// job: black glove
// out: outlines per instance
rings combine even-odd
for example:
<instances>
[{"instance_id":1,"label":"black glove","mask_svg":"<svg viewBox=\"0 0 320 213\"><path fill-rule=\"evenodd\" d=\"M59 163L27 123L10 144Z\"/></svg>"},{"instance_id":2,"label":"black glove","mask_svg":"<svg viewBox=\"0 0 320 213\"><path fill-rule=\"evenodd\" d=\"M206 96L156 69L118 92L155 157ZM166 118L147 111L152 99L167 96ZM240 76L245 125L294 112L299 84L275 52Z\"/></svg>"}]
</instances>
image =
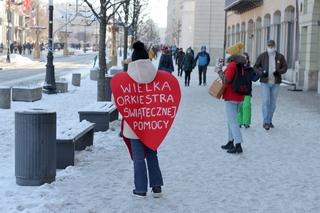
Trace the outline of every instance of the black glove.
<instances>
[{"instance_id":1,"label":"black glove","mask_svg":"<svg viewBox=\"0 0 320 213\"><path fill-rule=\"evenodd\" d=\"M273 72L274 77L275 76L279 76L279 72L278 71L274 71L276 72Z\"/></svg>"},{"instance_id":2,"label":"black glove","mask_svg":"<svg viewBox=\"0 0 320 213\"><path fill-rule=\"evenodd\" d=\"M268 77L268 72L265 70L263 70L261 76L264 77Z\"/></svg>"}]
</instances>

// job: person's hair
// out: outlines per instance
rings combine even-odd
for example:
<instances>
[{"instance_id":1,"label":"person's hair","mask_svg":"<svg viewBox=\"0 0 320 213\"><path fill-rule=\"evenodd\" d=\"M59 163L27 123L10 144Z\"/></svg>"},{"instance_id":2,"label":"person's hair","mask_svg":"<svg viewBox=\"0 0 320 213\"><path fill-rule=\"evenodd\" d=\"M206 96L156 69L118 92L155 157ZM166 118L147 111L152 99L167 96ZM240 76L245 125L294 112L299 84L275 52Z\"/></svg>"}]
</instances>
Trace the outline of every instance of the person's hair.
<instances>
[{"instance_id":1,"label":"person's hair","mask_svg":"<svg viewBox=\"0 0 320 213\"><path fill-rule=\"evenodd\" d=\"M243 53L243 54L245 57L247 61L247 65L250 65L251 64L249 54L246 52Z\"/></svg>"}]
</instances>

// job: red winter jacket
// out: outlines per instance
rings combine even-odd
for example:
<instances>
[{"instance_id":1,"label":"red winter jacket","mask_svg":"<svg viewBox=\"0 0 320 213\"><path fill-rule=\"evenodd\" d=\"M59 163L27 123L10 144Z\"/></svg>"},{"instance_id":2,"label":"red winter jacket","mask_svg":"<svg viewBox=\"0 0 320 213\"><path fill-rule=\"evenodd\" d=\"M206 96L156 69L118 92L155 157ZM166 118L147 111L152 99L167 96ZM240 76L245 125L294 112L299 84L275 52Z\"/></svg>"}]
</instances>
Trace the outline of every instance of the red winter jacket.
<instances>
[{"instance_id":1,"label":"red winter jacket","mask_svg":"<svg viewBox=\"0 0 320 213\"><path fill-rule=\"evenodd\" d=\"M244 100L244 95L239 94L233 91L232 87L232 83L235 77L236 71L236 64L237 64L234 60L227 65L225 72L224 70L224 73L226 82L226 87L224 92L223 97L226 101L230 101L241 102Z\"/></svg>"}]
</instances>

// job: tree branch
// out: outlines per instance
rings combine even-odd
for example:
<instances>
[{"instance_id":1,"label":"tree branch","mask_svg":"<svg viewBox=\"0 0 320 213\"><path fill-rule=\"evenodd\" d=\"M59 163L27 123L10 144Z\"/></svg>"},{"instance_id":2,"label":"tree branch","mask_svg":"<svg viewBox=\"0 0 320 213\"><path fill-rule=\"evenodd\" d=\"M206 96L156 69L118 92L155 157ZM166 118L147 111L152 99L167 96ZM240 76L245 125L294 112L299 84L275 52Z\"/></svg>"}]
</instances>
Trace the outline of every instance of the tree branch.
<instances>
[{"instance_id":1,"label":"tree branch","mask_svg":"<svg viewBox=\"0 0 320 213\"><path fill-rule=\"evenodd\" d=\"M100 17L98 13L97 13L93 7L93 5L89 2L87 1L89 0L84 0L84 1L88 6L91 10L93 12L94 16L96 16L97 19L100 19Z\"/></svg>"}]
</instances>

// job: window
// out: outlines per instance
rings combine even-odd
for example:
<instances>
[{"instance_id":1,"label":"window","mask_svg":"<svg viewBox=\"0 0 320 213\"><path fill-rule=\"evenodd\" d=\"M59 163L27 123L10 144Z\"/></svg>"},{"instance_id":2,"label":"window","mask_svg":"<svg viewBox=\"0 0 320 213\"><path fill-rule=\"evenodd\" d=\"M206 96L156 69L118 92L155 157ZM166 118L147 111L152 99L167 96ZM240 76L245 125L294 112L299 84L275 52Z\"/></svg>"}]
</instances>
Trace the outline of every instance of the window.
<instances>
[{"instance_id":1,"label":"window","mask_svg":"<svg viewBox=\"0 0 320 213\"><path fill-rule=\"evenodd\" d=\"M303 7L303 13L306 14L308 13L308 0L304 0Z\"/></svg>"},{"instance_id":2,"label":"window","mask_svg":"<svg viewBox=\"0 0 320 213\"><path fill-rule=\"evenodd\" d=\"M277 24L275 25L276 37L276 47L278 52L280 52L281 40L281 24Z\"/></svg>"},{"instance_id":3,"label":"window","mask_svg":"<svg viewBox=\"0 0 320 213\"><path fill-rule=\"evenodd\" d=\"M294 22L295 18L295 8L292 6L288 6L285 11L286 37L286 43L285 51L287 60L288 68L292 68L294 65L295 39L294 41L295 37L295 26Z\"/></svg>"},{"instance_id":4,"label":"window","mask_svg":"<svg viewBox=\"0 0 320 213\"><path fill-rule=\"evenodd\" d=\"M294 31L294 23L292 22L288 22L288 30L287 47L287 63L289 68L292 68L293 62L293 53Z\"/></svg>"},{"instance_id":5,"label":"window","mask_svg":"<svg viewBox=\"0 0 320 213\"><path fill-rule=\"evenodd\" d=\"M276 47L278 52L280 52L281 42L281 13L280 11L276 11L274 14L274 18L273 16L274 22L273 20L274 28L274 39L276 43Z\"/></svg>"},{"instance_id":6,"label":"window","mask_svg":"<svg viewBox=\"0 0 320 213\"><path fill-rule=\"evenodd\" d=\"M11 11L7 10L7 19L8 23L11 23L12 21L12 15Z\"/></svg>"}]
</instances>

